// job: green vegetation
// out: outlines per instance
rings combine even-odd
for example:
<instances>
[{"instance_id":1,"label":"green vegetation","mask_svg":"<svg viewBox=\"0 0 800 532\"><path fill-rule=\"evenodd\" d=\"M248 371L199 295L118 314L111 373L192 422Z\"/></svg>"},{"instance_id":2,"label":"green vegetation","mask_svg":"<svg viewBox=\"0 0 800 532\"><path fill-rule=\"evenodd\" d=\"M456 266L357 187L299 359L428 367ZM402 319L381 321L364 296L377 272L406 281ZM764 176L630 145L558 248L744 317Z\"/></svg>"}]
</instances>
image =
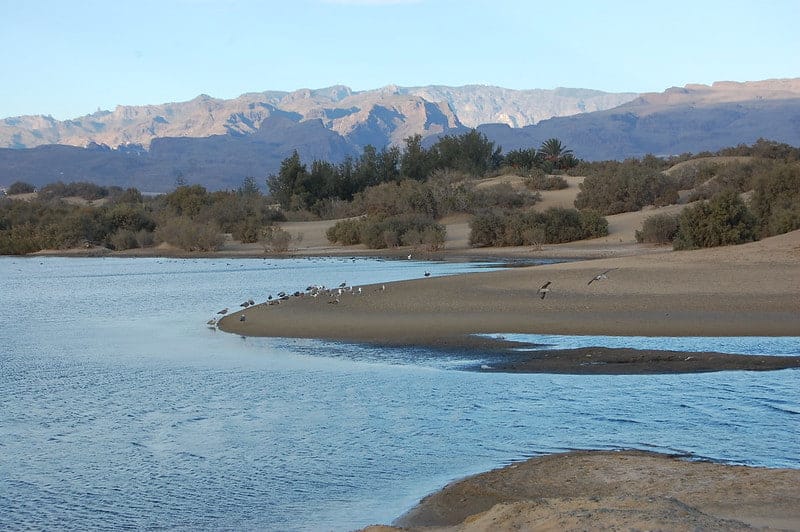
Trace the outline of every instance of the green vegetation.
<instances>
[{"instance_id":1,"label":"green vegetation","mask_svg":"<svg viewBox=\"0 0 800 532\"><path fill-rule=\"evenodd\" d=\"M257 242L261 236L263 228L282 218L281 212L269 208L269 200L254 188L254 180L247 178L240 190L209 193L200 185L179 186L172 193L147 199L136 189L107 188L88 183L55 184L42 187L36 198L21 200L11 196L0 199L0 254L24 254L46 249L65 249L73 247L98 245L117 250L146 247L165 242L187 251L213 251L223 243L223 233L231 233L236 240ZM66 201L75 197L82 198L83 202Z\"/></svg>"},{"instance_id":2,"label":"green vegetation","mask_svg":"<svg viewBox=\"0 0 800 532\"><path fill-rule=\"evenodd\" d=\"M23 254L47 248L56 249L97 245L120 250L166 243L188 251L216 251L227 236L244 243L260 243L266 251L281 252L289 249L293 237L273 224L278 220L338 219L327 235L331 242L346 245L360 244L376 249L405 245L440 250L446 239L442 218L456 213L472 216L470 241L473 246L537 245L603 236L609 231L605 215L699 199L678 217L660 215L648 218L636 236L640 242L671 243L678 249L739 243L800 228L800 149L764 140L711 153L664 158L648 155L638 160L581 162L557 139L544 140L539 148L515 149L506 155L482 134L473 130L458 136L444 136L427 148L418 134L406 139L404 149L365 147L361 156L337 164L316 160L306 165L295 152L283 161L277 174L267 177L268 196L261 193L254 177L245 178L237 190L213 191L181 181L171 193L146 198L137 190L83 183L54 183L36 190L23 181L12 184L0 202L0 254ZM585 176L573 209L533 210L541 191L567 187L563 173Z\"/></svg>"},{"instance_id":3,"label":"green vegetation","mask_svg":"<svg viewBox=\"0 0 800 532\"><path fill-rule=\"evenodd\" d=\"M678 230L673 244L675 249L690 249L743 243L755 240L757 235L756 229L757 221L740 197L733 191L725 191L716 195L708 202L700 202L694 206L689 206L682 211L678 224Z\"/></svg>"},{"instance_id":4,"label":"green vegetation","mask_svg":"<svg viewBox=\"0 0 800 532\"><path fill-rule=\"evenodd\" d=\"M689 154L663 159L649 155L641 159L631 159L624 161L582 162L570 172L586 175L574 205L580 209L593 208L605 214L637 210L646 205L663 205L679 202L679 191L686 191L685 201L701 201L685 209L679 217L661 215L648 218L636 235L638 242L671 243L676 250L742 243L800 228L800 149L761 139L751 146L742 145L712 153L706 152L693 156Z\"/></svg>"},{"instance_id":5,"label":"green vegetation","mask_svg":"<svg viewBox=\"0 0 800 532\"><path fill-rule=\"evenodd\" d=\"M475 216L471 223L470 244L474 246L513 246L550 244L603 236L608 235L608 225L606 220L593 211L578 211L574 209L550 208L544 212L496 211L488 211Z\"/></svg>"},{"instance_id":6,"label":"green vegetation","mask_svg":"<svg viewBox=\"0 0 800 532\"><path fill-rule=\"evenodd\" d=\"M585 178L580 187L580 191L575 201L576 208L581 209L590 208L607 215L638 210L647 205L665 205L676 203L678 199L678 187L676 182L661 172L644 164L640 160L631 159L620 163L608 162Z\"/></svg>"},{"instance_id":7,"label":"green vegetation","mask_svg":"<svg viewBox=\"0 0 800 532\"><path fill-rule=\"evenodd\" d=\"M642 229L635 232L635 239L640 243L667 244L673 242L678 230L678 216L667 214L656 214L645 219L642 225Z\"/></svg>"}]
</instances>

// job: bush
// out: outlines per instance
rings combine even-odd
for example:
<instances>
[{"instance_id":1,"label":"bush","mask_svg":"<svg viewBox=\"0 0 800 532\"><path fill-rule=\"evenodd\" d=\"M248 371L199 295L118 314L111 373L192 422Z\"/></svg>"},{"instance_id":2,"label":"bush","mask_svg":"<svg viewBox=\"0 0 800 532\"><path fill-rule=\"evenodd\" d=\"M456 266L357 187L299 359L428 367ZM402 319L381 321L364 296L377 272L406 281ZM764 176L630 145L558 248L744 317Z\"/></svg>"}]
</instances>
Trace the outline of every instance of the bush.
<instances>
[{"instance_id":1,"label":"bush","mask_svg":"<svg viewBox=\"0 0 800 532\"><path fill-rule=\"evenodd\" d=\"M262 230L261 237L261 241L264 247L265 251L269 251L281 253L288 251L292 238L290 233L276 226L268 226Z\"/></svg>"},{"instance_id":2,"label":"bush","mask_svg":"<svg viewBox=\"0 0 800 532\"><path fill-rule=\"evenodd\" d=\"M796 164L778 164L770 174L760 175L755 184L751 204L753 212L758 220L760 233L765 236L777 235L800 228L800 167Z\"/></svg>"},{"instance_id":3,"label":"bush","mask_svg":"<svg viewBox=\"0 0 800 532\"><path fill-rule=\"evenodd\" d=\"M574 209L551 208L542 213L534 212L511 212L487 211L475 216L470 224L470 245L475 246L506 246L537 245L547 243L560 243L603 236L608 233L607 221L596 212L590 211L582 213Z\"/></svg>"},{"instance_id":4,"label":"bush","mask_svg":"<svg viewBox=\"0 0 800 532\"><path fill-rule=\"evenodd\" d=\"M244 243L253 243L258 242L262 235L262 223L254 216L250 216L233 225L231 234L234 239Z\"/></svg>"},{"instance_id":5,"label":"bush","mask_svg":"<svg viewBox=\"0 0 800 532\"><path fill-rule=\"evenodd\" d=\"M11 184L7 190L7 195L12 195L32 193L36 190L34 186L30 184L25 182L18 181Z\"/></svg>"},{"instance_id":6,"label":"bush","mask_svg":"<svg viewBox=\"0 0 800 532\"><path fill-rule=\"evenodd\" d=\"M223 244L223 238L217 226L212 223L200 223L184 218L172 218L158 227L155 232L156 240L170 244L187 251L215 251Z\"/></svg>"},{"instance_id":7,"label":"bush","mask_svg":"<svg viewBox=\"0 0 800 532\"><path fill-rule=\"evenodd\" d=\"M326 231L326 236L329 242L333 244L338 243L345 245L353 245L361 243L361 225L359 220L355 219L339 220Z\"/></svg>"},{"instance_id":8,"label":"bush","mask_svg":"<svg viewBox=\"0 0 800 532\"><path fill-rule=\"evenodd\" d=\"M506 209L519 208L535 204L539 197L538 195L523 194L514 189L509 183L502 183L473 191L472 206L473 209L480 209L497 208Z\"/></svg>"},{"instance_id":9,"label":"bush","mask_svg":"<svg viewBox=\"0 0 800 532\"><path fill-rule=\"evenodd\" d=\"M580 186L580 191L574 203L576 208L581 210L589 208L596 210L605 215L636 211L647 205L664 205L676 203L678 199L677 186L673 180L656 170L627 161L623 163L610 164L600 173L586 177Z\"/></svg>"},{"instance_id":10,"label":"bush","mask_svg":"<svg viewBox=\"0 0 800 532\"><path fill-rule=\"evenodd\" d=\"M685 208L680 215L677 233L673 242L673 246L675 250L692 249L737 244L756 240L757 220L738 195L732 191L727 191L717 195L709 201Z\"/></svg>"},{"instance_id":11,"label":"bush","mask_svg":"<svg viewBox=\"0 0 800 532\"><path fill-rule=\"evenodd\" d=\"M331 243L340 243L346 245L363 244L372 249L381 249L402 245L423 245L432 250L439 249L444 243L446 232L445 227L426 216L412 213L403 215L386 217L370 216L361 219L341 220L327 231L326 236Z\"/></svg>"},{"instance_id":12,"label":"bush","mask_svg":"<svg viewBox=\"0 0 800 532\"><path fill-rule=\"evenodd\" d=\"M140 247L136 233L127 229L118 229L114 234L109 237L109 245L115 250L126 250Z\"/></svg>"},{"instance_id":13,"label":"bush","mask_svg":"<svg viewBox=\"0 0 800 532\"><path fill-rule=\"evenodd\" d=\"M535 169L530 173L532 174L525 179L525 185L532 190L543 190L547 191L552 190L560 190L568 187L568 184L565 178L559 175L549 175L539 169Z\"/></svg>"},{"instance_id":14,"label":"bush","mask_svg":"<svg viewBox=\"0 0 800 532\"><path fill-rule=\"evenodd\" d=\"M642 225L642 229L635 232L637 242L642 243L665 244L673 242L678 230L678 216L667 214L656 214L645 219Z\"/></svg>"}]
</instances>

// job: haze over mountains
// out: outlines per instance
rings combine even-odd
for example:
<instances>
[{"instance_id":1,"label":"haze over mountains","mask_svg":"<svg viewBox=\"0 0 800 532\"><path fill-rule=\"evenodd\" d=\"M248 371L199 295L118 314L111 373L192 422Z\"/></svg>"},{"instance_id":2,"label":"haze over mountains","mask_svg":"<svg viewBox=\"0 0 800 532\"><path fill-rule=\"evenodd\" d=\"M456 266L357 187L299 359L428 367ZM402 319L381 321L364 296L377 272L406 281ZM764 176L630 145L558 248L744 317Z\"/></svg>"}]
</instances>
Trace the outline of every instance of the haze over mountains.
<instances>
[{"instance_id":1,"label":"haze over mountains","mask_svg":"<svg viewBox=\"0 0 800 532\"><path fill-rule=\"evenodd\" d=\"M800 78L739 83L727 82L668 89L662 93L609 93L587 89L517 90L477 85L463 86L389 87L357 93L344 86L290 92L270 91L246 94L227 101L203 95L187 102L142 106L123 106L62 122L46 116L13 117L0 120L0 186L19 180L39 185L57 181L91 181L107 185L134 186L146 191L170 190L178 178L213 189L237 187L247 175L259 180L279 169L280 161L297 149L305 163L317 158L339 163L345 156L358 156L365 146L403 145L403 138L419 133L431 143L442 134L459 134L474 127L507 151L517 148L538 147L545 139L557 137L582 159L593 160L714 150L763 138L800 146Z\"/></svg>"}]
</instances>

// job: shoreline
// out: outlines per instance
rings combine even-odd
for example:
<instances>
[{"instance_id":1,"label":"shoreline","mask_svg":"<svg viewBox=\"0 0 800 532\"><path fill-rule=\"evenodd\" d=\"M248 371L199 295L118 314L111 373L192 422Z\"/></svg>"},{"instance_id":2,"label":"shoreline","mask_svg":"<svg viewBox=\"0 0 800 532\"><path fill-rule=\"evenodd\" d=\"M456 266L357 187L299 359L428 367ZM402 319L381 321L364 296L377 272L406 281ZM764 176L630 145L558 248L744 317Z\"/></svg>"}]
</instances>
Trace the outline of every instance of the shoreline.
<instances>
[{"instance_id":1,"label":"shoreline","mask_svg":"<svg viewBox=\"0 0 800 532\"><path fill-rule=\"evenodd\" d=\"M370 532L397 530L415 531L435 527L441 531L473 532L488 530L567 530L610 529L705 530L800 529L800 469L777 469L687 460L688 456L663 454L637 450L605 451L594 450L544 455L455 481L427 496L390 526L370 526L363 530Z\"/></svg>"},{"instance_id":2,"label":"shoreline","mask_svg":"<svg viewBox=\"0 0 800 532\"><path fill-rule=\"evenodd\" d=\"M388 346L420 346L437 349L461 349L490 352L502 351L504 347L495 340L473 336L481 334L542 334L644 336L800 336L800 230L744 245L686 251L563 262L395 282L382 285L365 285L346 291L331 290L311 296L302 294L276 302L258 304L223 317L217 324L222 331L247 336L310 338ZM721 369L759 369L755 358L750 367L737 366L731 357L715 357L712 366ZM654 372L653 363L664 359L664 353L652 352L635 372ZM699 355L688 353L695 358L683 364L680 371L691 371L690 361L698 371L714 371L699 365ZM612 367L607 364L594 366L598 371ZM783 367L796 367L794 357ZM605 277L594 282L594 277L605 271ZM681 366L673 359L671 371ZM636 367L618 362L615 367ZM549 292L539 292L546 282Z\"/></svg>"},{"instance_id":3,"label":"shoreline","mask_svg":"<svg viewBox=\"0 0 800 532\"><path fill-rule=\"evenodd\" d=\"M361 286L359 292L329 292L312 297L302 295L271 305L264 303L230 314L218 322L222 330L240 335L314 338L391 345L407 345L468 347L476 342L463 340L470 334L546 334L647 336L800 336L800 230L741 246L516 267L498 271L471 273ZM549 281L548 290L543 299L538 289ZM595 276L608 270L606 278L590 283Z\"/></svg>"}]
</instances>

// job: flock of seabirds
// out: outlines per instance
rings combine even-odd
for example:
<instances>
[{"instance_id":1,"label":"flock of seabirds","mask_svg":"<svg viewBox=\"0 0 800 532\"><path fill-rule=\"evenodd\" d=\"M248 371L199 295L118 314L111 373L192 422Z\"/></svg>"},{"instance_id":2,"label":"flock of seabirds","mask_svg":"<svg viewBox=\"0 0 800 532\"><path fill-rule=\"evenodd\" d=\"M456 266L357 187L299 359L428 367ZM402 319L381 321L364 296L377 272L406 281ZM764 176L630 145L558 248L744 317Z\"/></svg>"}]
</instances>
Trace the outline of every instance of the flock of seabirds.
<instances>
[{"instance_id":1,"label":"flock of seabirds","mask_svg":"<svg viewBox=\"0 0 800 532\"><path fill-rule=\"evenodd\" d=\"M323 285L310 285L303 292L297 291L290 294L283 291L277 293L275 298L271 293L263 304L270 305L276 305L293 297L310 297L317 298L321 296L327 297L329 304L339 304L341 296L348 294L362 294L364 287L348 285L346 281L335 288L329 288ZM215 313L219 316L213 317L206 322L209 328L216 329L219 320L229 312L229 308L225 308ZM551 290L552 281L546 281L537 291L537 295L543 300ZM596 275L589 280L587 286L596 281L600 281L608 278L608 274L619 268L611 268ZM253 299L249 299L238 305L244 309L257 305ZM384 283L376 290L381 291L386 291L386 287ZM246 315L242 314L238 319L242 322L246 321ZM430 277L431 273L425 270L424 277Z\"/></svg>"}]
</instances>

